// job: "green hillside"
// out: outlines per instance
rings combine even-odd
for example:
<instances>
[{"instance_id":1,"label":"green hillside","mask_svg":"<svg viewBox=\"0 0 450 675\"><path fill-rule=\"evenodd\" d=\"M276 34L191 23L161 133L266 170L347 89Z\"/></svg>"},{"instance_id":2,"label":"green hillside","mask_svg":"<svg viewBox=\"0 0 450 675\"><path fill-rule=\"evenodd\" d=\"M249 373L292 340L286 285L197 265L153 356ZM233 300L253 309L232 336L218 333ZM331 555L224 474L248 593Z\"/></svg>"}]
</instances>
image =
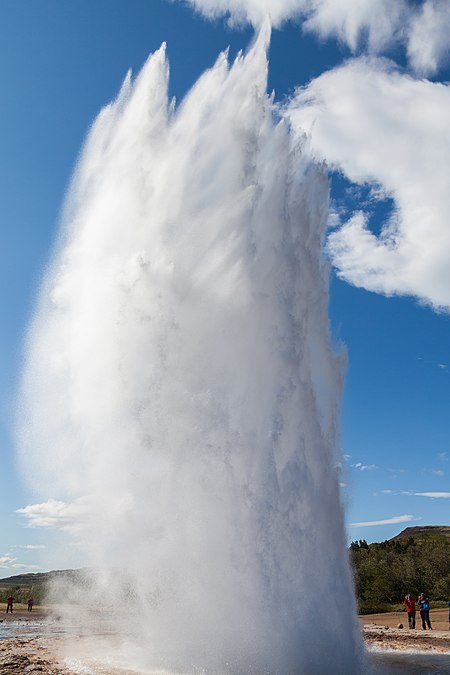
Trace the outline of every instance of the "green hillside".
<instances>
[{"instance_id":1,"label":"green hillside","mask_svg":"<svg viewBox=\"0 0 450 675\"><path fill-rule=\"evenodd\" d=\"M350 544L350 555L354 573L356 592L360 613L369 613L392 610L392 606L402 602L405 594L425 592L432 602L450 600L450 527L410 527L391 539L380 543L367 544L364 539Z\"/></svg>"},{"instance_id":2,"label":"green hillside","mask_svg":"<svg viewBox=\"0 0 450 675\"><path fill-rule=\"evenodd\" d=\"M22 574L0 579L0 602L5 602L8 595L13 595L17 603L25 603L30 595L32 595L36 604L40 604L44 601L49 583L55 580L59 580L63 583L79 584L83 582L89 572L86 570L62 570L43 573L34 573Z\"/></svg>"}]
</instances>

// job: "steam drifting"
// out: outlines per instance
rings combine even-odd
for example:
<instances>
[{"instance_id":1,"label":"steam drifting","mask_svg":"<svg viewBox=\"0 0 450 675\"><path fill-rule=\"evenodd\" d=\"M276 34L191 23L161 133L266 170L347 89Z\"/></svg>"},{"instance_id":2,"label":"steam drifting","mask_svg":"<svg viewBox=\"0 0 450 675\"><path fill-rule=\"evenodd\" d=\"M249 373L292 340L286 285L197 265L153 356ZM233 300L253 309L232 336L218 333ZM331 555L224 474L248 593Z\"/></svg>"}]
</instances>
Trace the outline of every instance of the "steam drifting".
<instances>
[{"instance_id":1,"label":"steam drifting","mask_svg":"<svg viewBox=\"0 0 450 675\"><path fill-rule=\"evenodd\" d=\"M60 240L45 281L30 334L23 385L21 443L24 465L36 484L40 477L44 497L54 484L53 501L38 505L37 518L55 509L67 519L76 515L78 535L91 549L89 564L101 571L98 592L114 602L119 571L132 588L136 630L130 663L184 672L199 668L212 673L323 673L351 674L359 671L359 643L335 469L336 425L342 366L330 348L327 313L328 268L320 256L328 211L327 176L304 155L302 135L293 135L287 122L274 123L275 106L266 93L269 28L265 26L247 56L240 56L230 69L225 54L200 79L177 110L167 100L168 67L164 47L149 58L134 84L128 76L116 101L101 112L88 138L70 190Z\"/></svg>"}]
</instances>

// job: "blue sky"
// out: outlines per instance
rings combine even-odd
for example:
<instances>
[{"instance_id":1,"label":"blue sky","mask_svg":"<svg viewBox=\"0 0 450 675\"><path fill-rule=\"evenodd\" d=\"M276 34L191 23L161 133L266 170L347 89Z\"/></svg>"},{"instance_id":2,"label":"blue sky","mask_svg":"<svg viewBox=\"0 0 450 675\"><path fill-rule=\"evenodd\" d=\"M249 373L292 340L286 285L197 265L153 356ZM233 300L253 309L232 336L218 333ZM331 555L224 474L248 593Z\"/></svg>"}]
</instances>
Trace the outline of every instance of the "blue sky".
<instances>
[{"instance_id":1,"label":"blue sky","mask_svg":"<svg viewBox=\"0 0 450 675\"><path fill-rule=\"evenodd\" d=\"M12 420L25 330L31 316L38 286L56 234L60 207L85 134L101 107L114 97L129 67L136 73L150 53L167 40L171 71L171 91L179 100L205 68L213 63L219 51L229 46L231 56L249 44L251 27L229 28L222 17L210 22L179 3L151 0L42 1L3 0L0 7L0 65L3 93L0 111L0 170L2 253L0 288L1 321L0 342L0 441L2 457L0 577L26 570L54 568L72 564L77 556L56 554L57 531L29 527L17 510L34 501L33 493L21 480L15 460ZM450 399L450 319L441 290L414 272L415 284L385 276L378 284L386 293L407 293L390 297L365 289L371 285L358 277L359 288L332 274L330 312L334 341L345 343L349 355L342 407L341 445L344 458L341 481L350 539L384 540L409 525L448 524L449 507L450 443L449 407ZM270 54L270 86L282 101L298 87L352 57L352 42L343 35L319 36L301 31L299 25L291 23L274 32ZM343 175L362 181L366 171L379 178L378 169L355 169L342 149L330 149L330 162L337 170L331 174L332 194L341 223L359 209L374 213L369 227L377 234L391 211L388 176L384 195L374 197L375 179L369 187L356 190ZM407 65L404 48L393 40L381 52L419 79L421 66ZM433 81L448 81L445 58L439 67L424 74ZM339 273L355 282L342 259L336 260ZM326 155L325 134L317 137L317 152ZM409 144L426 142L410 134ZM402 185L391 189L402 200ZM380 134L379 143L389 142L389 128L385 139ZM437 167L444 175L449 165ZM393 519L393 523L372 524Z\"/></svg>"}]
</instances>

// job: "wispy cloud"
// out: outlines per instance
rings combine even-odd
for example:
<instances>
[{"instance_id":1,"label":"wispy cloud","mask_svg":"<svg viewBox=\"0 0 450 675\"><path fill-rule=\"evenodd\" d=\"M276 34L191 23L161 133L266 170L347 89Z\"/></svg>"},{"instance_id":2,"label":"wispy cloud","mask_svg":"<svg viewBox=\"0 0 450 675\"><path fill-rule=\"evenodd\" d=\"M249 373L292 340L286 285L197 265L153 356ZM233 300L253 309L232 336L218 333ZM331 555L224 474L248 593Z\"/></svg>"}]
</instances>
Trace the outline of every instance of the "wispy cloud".
<instances>
[{"instance_id":1,"label":"wispy cloud","mask_svg":"<svg viewBox=\"0 0 450 675\"><path fill-rule=\"evenodd\" d=\"M446 452L442 452L437 454L438 459L443 462L447 462L449 458L448 457L448 453Z\"/></svg>"},{"instance_id":2,"label":"wispy cloud","mask_svg":"<svg viewBox=\"0 0 450 675\"><path fill-rule=\"evenodd\" d=\"M445 371L448 371L448 364L443 363L421 357L417 357L417 360L422 361L424 364L433 366Z\"/></svg>"},{"instance_id":3,"label":"wispy cloud","mask_svg":"<svg viewBox=\"0 0 450 675\"><path fill-rule=\"evenodd\" d=\"M10 554L6 554L0 557L0 568L4 569L13 570L17 570L21 569L26 570L38 570L42 568L37 565L33 564L17 562L17 558L10 555ZM16 546L12 548L26 548L28 547L22 546Z\"/></svg>"},{"instance_id":4,"label":"wispy cloud","mask_svg":"<svg viewBox=\"0 0 450 675\"><path fill-rule=\"evenodd\" d=\"M5 555L0 557L0 566L8 566L12 563L15 562L16 558L14 558L9 555Z\"/></svg>"},{"instance_id":5,"label":"wispy cloud","mask_svg":"<svg viewBox=\"0 0 450 675\"><path fill-rule=\"evenodd\" d=\"M409 522L415 519L414 515L407 514L396 516L390 518L379 520L352 523L348 526L352 528L361 527L366 527L386 525L403 523L405 522Z\"/></svg>"},{"instance_id":6,"label":"wispy cloud","mask_svg":"<svg viewBox=\"0 0 450 675\"><path fill-rule=\"evenodd\" d=\"M433 499L450 499L450 492L413 492L415 493L410 493L414 496L427 497Z\"/></svg>"},{"instance_id":7,"label":"wispy cloud","mask_svg":"<svg viewBox=\"0 0 450 675\"><path fill-rule=\"evenodd\" d=\"M360 462L358 462L354 464L353 463L352 467L358 470L363 471L368 471L373 470L377 468L377 466L373 464L364 464Z\"/></svg>"},{"instance_id":8,"label":"wispy cloud","mask_svg":"<svg viewBox=\"0 0 450 675\"><path fill-rule=\"evenodd\" d=\"M431 470L431 473L437 476L441 477L445 475L444 470L440 469L435 469L437 470Z\"/></svg>"},{"instance_id":9,"label":"wispy cloud","mask_svg":"<svg viewBox=\"0 0 450 675\"><path fill-rule=\"evenodd\" d=\"M442 491L432 491L420 492L409 490L394 491L392 490L381 490L380 492L383 494L411 496L416 497L425 497L433 499L450 499L450 492Z\"/></svg>"}]
</instances>

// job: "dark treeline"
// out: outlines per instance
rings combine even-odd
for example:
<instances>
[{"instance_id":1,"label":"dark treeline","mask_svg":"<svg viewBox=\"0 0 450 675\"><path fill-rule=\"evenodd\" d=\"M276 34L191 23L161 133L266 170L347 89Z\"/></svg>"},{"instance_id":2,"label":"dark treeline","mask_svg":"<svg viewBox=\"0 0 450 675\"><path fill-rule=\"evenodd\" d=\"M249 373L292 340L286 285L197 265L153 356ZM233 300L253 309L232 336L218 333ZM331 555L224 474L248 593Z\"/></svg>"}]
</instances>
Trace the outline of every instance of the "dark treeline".
<instances>
[{"instance_id":1,"label":"dark treeline","mask_svg":"<svg viewBox=\"0 0 450 675\"><path fill-rule=\"evenodd\" d=\"M407 538L369 544L364 540L352 542L350 546L350 555L354 573L356 592L360 613L388 612L392 605L402 603L405 594L412 593L417 597L417 593L424 592L433 601L450 601L450 540L444 535L431 535L421 538Z\"/></svg>"}]
</instances>

